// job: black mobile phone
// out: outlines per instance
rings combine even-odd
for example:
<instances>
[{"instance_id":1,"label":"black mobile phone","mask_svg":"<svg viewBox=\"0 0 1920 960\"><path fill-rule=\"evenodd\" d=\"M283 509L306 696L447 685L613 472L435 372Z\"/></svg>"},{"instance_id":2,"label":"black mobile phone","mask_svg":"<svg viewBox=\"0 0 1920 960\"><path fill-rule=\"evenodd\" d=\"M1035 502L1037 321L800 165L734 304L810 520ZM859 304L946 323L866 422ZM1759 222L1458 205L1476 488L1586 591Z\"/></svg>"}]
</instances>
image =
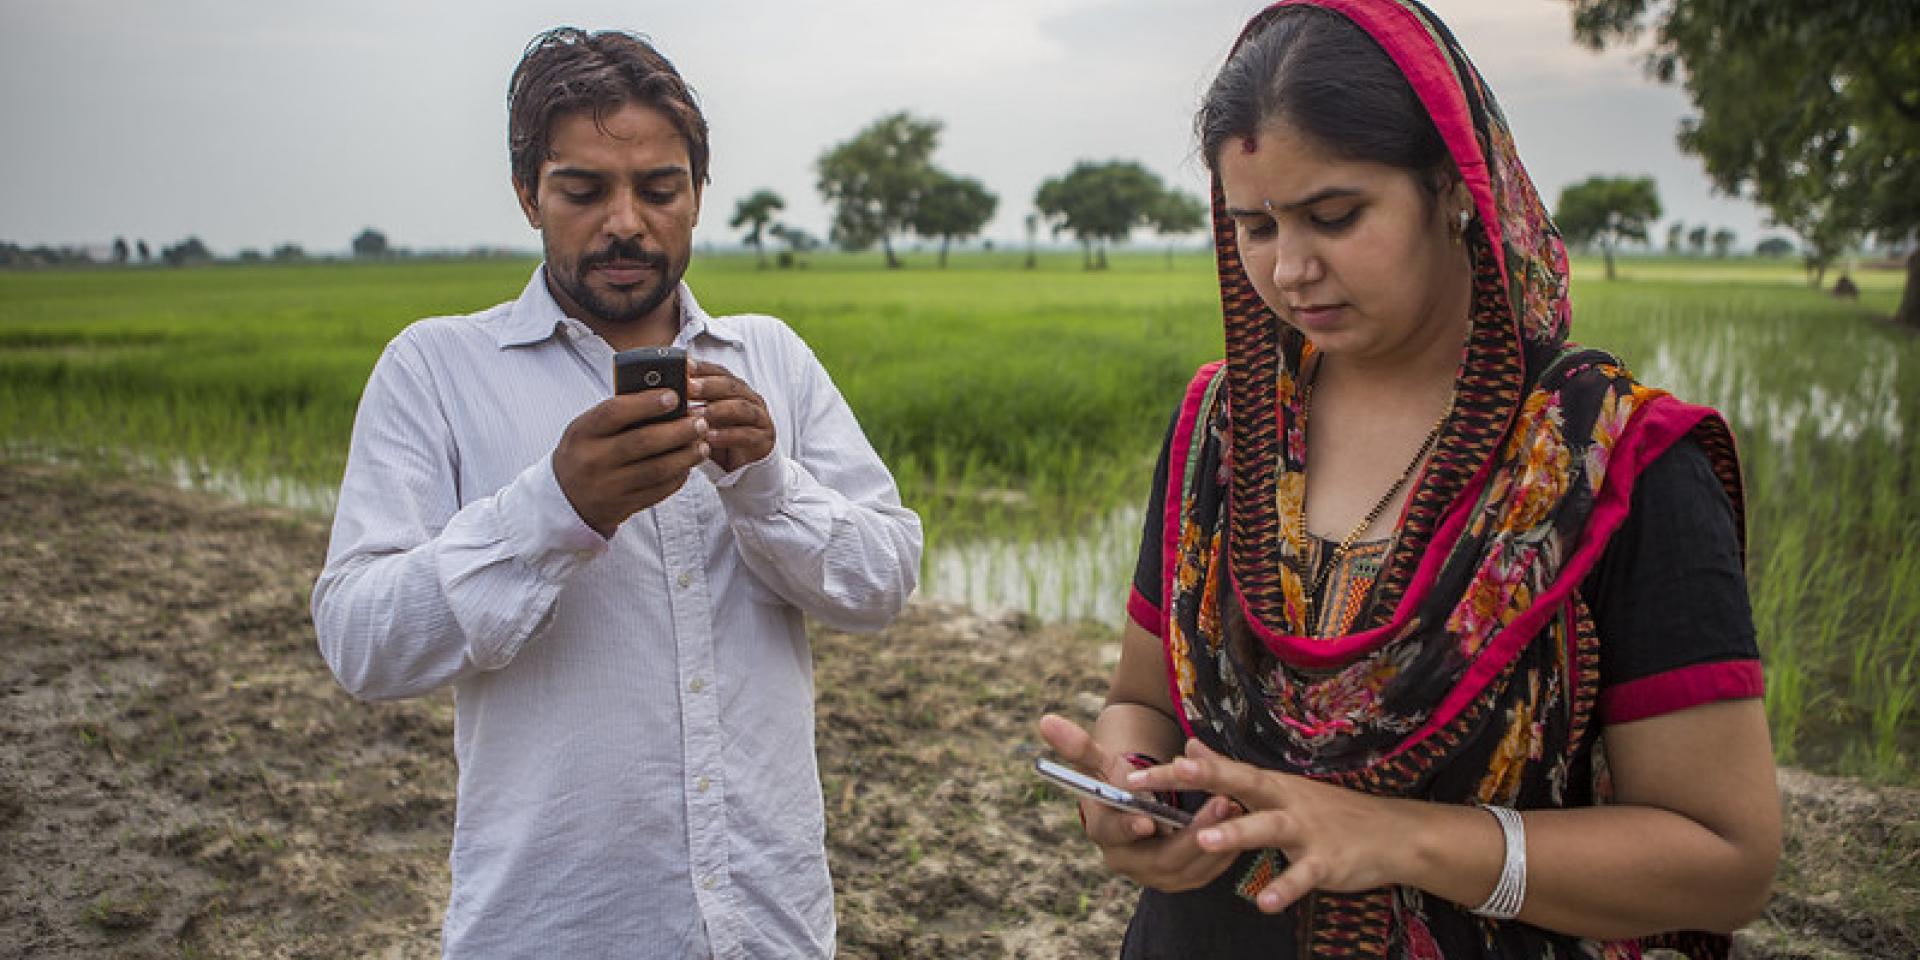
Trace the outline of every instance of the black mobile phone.
<instances>
[{"instance_id":1,"label":"black mobile phone","mask_svg":"<svg viewBox=\"0 0 1920 960\"><path fill-rule=\"evenodd\" d=\"M616 394L628 394L654 389L671 389L679 400L674 407L638 421L636 425L675 419L686 416L689 364L686 351L678 347L638 348L618 352L614 358L614 381Z\"/></svg>"},{"instance_id":2,"label":"black mobile phone","mask_svg":"<svg viewBox=\"0 0 1920 960\"><path fill-rule=\"evenodd\" d=\"M1178 829L1190 824L1194 816L1184 810L1160 802L1148 796L1136 794L1045 758L1037 758L1034 765L1035 772L1048 782L1071 792L1119 810L1145 815L1171 828Z\"/></svg>"}]
</instances>

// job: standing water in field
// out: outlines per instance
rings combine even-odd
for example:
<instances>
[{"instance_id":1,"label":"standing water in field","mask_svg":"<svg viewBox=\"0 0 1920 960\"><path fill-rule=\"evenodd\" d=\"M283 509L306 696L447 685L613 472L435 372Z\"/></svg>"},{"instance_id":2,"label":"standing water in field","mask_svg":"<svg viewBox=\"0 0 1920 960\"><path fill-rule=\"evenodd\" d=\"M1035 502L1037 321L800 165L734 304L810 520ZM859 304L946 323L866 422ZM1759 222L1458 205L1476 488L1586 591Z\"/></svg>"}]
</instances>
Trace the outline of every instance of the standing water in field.
<instances>
[{"instance_id":1,"label":"standing water in field","mask_svg":"<svg viewBox=\"0 0 1920 960\"><path fill-rule=\"evenodd\" d=\"M1118 628L1122 623L1141 531L1141 508L1136 506L1115 508L1098 518L1083 534L1043 539L991 538L933 546L924 565L922 595L957 602L982 613L993 614L1011 610L1024 612L1049 622L1092 620Z\"/></svg>"},{"instance_id":2,"label":"standing water in field","mask_svg":"<svg viewBox=\"0 0 1920 960\"><path fill-rule=\"evenodd\" d=\"M1641 380L1683 396L1709 397L1737 426L1763 431L1777 442L1790 442L1806 423L1813 439L1855 442L1878 433L1878 439L1897 445L1904 435L1903 398L1900 391L1901 355L1896 352L1871 352L1857 358L1851 371L1841 370L1839 378L1825 376L1816 356L1796 351L1796 341L1782 328L1755 330L1745 325L1726 324L1711 328L1692 338L1662 338L1632 366ZM1805 386L1803 390L1784 389L1795 380Z\"/></svg>"}]
</instances>

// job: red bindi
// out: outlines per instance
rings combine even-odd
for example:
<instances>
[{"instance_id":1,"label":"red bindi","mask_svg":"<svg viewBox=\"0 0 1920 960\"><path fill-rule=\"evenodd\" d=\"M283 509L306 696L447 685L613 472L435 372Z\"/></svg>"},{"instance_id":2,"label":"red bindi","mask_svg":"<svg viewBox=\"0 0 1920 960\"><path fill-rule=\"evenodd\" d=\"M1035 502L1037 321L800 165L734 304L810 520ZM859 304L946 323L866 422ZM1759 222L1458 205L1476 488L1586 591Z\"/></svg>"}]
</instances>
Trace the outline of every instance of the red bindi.
<instances>
[{"instance_id":1,"label":"red bindi","mask_svg":"<svg viewBox=\"0 0 1920 960\"><path fill-rule=\"evenodd\" d=\"M1249 136L1243 138L1242 142L1243 152L1251 154L1257 151L1257 143L1255 137Z\"/></svg>"}]
</instances>

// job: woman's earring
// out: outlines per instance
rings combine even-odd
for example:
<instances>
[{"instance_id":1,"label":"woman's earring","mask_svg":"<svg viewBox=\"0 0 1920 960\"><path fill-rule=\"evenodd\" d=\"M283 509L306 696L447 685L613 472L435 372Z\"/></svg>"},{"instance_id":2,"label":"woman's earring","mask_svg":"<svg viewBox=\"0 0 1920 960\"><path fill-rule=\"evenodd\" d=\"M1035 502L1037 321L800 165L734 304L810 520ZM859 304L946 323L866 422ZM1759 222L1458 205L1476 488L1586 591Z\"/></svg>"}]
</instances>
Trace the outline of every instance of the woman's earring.
<instances>
[{"instance_id":1,"label":"woman's earring","mask_svg":"<svg viewBox=\"0 0 1920 960\"><path fill-rule=\"evenodd\" d=\"M1471 210L1463 209L1458 212L1457 217L1449 225L1449 231L1450 238L1456 245L1463 242L1469 225L1471 221Z\"/></svg>"}]
</instances>

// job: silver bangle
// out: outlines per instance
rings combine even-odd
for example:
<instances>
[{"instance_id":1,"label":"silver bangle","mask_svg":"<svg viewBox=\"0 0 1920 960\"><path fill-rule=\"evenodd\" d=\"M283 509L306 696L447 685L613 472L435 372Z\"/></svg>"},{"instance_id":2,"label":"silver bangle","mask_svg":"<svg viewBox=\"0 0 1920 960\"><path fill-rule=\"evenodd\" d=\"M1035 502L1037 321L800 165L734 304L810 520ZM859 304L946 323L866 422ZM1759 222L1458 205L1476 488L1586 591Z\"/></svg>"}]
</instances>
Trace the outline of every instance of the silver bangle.
<instances>
[{"instance_id":1,"label":"silver bangle","mask_svg":"<svg viewBox=\"0 0 1920 960\"><path fill-rule=\"evenodd\" d=\"M1485 901L1471 912L1480 916L1501 920L1514 920L1521 911L1526 891L1526 855L1524 822L1519 812L1509 807L1480 804L1481 808L1492 814L1500 825L1504 840L1504 859L1498 882Z\"/></svg>"}]
</instances>

